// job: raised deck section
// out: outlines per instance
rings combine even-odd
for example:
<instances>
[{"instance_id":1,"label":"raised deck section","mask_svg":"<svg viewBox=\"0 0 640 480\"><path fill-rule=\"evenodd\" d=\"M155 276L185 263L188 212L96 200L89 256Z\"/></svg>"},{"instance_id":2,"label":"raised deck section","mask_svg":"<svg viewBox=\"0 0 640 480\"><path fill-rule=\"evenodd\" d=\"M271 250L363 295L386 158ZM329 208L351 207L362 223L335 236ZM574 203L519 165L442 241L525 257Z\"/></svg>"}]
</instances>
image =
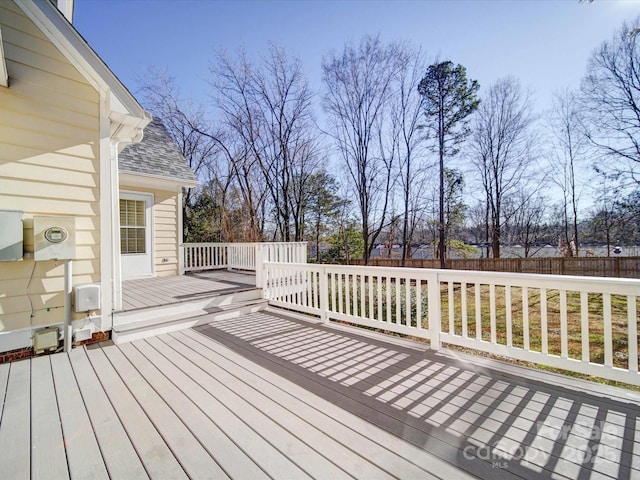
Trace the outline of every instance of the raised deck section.
<instances>
[{"instance_id":1,"label":"raised deck section","mask_svg":"<svg viewBox=\"0 0 640 480\"><path fill-rule=\"evenodd\" d=\"M262 298L261 290L255 287L255 278L253 274L225 271L213 271L161 278L145 278L126 281L123 285L123 311L115 313L112 334L112 338L115 343L122 343L196 326L213 318L225 319L266 309L267 302ZM203 315L209 315L208 320L203 320Z\"/></svg>"}]
</instances>

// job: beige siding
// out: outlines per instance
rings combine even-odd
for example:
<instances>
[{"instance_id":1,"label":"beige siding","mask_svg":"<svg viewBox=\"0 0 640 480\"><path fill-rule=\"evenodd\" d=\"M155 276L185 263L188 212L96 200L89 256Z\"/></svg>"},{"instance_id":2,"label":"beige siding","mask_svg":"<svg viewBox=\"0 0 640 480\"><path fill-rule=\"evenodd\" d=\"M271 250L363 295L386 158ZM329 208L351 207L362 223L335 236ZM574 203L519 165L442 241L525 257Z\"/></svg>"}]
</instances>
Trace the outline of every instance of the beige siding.
<instances>
[{"instance_id":1,"label":"beige siding","mask_svg":"<svg viewBox=\"0 0 640 480\"><path fill-rule=\"evenodd\" d=\"M77 243L77 259L73 264L73 284L100 282L99 153L99 97L97 92L17 6L10 0L0 2L0 23L9 79L9 88L0 88L0 208L24 211L25 250L29 256L33 251L33 215L68 215L76 217ZM34 326L63 322L63 266L61 262L48 261L36 262L27 257L22 261L0 263L0 332Z\"/></svg>"},{"instance_id":2,"label":"beige siding","mask_svg":"<svg viewBox=\"0 0 640 480\"><path fill-rule=\"evenodd\" d=\"M120 188L132 192L152 193L154 198L153 213L153 240L154 268L156 276L168 276L179 274L178 255L178 210L179 206L178 201L178 193L174 191L157 190L153 189L134 188L128 186Z\"/></svg>"}]
</instances>

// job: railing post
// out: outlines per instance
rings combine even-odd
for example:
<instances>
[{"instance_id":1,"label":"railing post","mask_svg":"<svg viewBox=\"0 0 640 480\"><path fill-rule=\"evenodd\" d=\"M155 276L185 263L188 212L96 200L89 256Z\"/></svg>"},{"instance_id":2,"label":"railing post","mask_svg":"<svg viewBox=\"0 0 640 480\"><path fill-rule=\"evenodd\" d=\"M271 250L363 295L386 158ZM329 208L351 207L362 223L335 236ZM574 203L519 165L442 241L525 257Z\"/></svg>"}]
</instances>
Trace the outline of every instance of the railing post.
<instances>
[{"instance_id":1,"label":"railing post","mask_svg":"<svg viewBox=\"0 0 640 480\"><path fill-rule=\"evenodd\" d=\"M327 272L325 266L321 266L319 269L319 273L320 277L319 281L320 291L320 309L321 311L320 316L322 323L328 323L329 321L328 310L329 312L329 293Z\"/></svg>"},{"instance_id":2,"label":"railing post","mask_svg":"<svg viewBox=\"0 0 640 480\"><path fill-rule=\"evenodd\" d=\"M179 275L184 275L185 273L185 254L186 252L184 244L180 244L178 247L178 263Z\"/></svg>"},{"instance_id":3,"label":"railing post","mask_svg":"<svg viewBox=\"0 0 640 480\"><path fill-rule=\"evenodd\" d=\"M428 292L428 314L429 324L430 346L431 350L441 350L441 342L440 335L442 326L441 323L441 301L439 277L436 271L428 276L427 284Z\"/></svg>"},{"instance_id":4,"label":"railing post","mask_svg":"<svg viewBox=\"0 0 640 480\"><path fill-rule=\"evenodd\" d=\"M264 249L263 244L259 243L255 245L255 255L256 287L263 289L263 296L264 294L265 287L264 282Z\"/></svg>"}]
</instances>

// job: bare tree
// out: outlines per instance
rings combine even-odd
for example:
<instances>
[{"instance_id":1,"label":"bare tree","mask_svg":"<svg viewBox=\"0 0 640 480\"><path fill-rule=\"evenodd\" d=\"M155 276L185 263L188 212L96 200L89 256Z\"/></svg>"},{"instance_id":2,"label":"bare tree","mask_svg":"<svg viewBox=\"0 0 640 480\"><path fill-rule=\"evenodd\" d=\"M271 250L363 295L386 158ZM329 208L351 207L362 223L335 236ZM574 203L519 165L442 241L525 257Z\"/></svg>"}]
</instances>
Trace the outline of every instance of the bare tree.
<instances>
[{"instance_id":1,"label":"bare tree","mask_svg":"<svg viewBox=\"0 0 640 480\"><path fill-rule=\"evenodd\" d=\"M624 23L621 29L617 31L611 41L605 41L592 55L588 63L588 73L582 82L582 94L589 121L586 132L589 139L607 155L611 160L607 162L609 169L639 185L640 179L638 169L640 165L640 45L637 38L640 33L640 16L630 24Z\"/></svg>"},{"instance_id":2,"label":"bare tree","mask_svg":"<svg viewBox=\"0 0 640 480\"><path fill-rule=\"evenodd\" d=\"M302 241L304 226L303 217L304 191L310 176L317 168L316 142L313 119L311 113L311 102L312 96L299 59L290 60L282 48L272 45L262 69L258 69L254 74L257 99L263 127L267 133L265 149L268 154L259 158L267 187L272 196L280 238L285 241Z\"/></svg>"},{"instance_id":3,"label":"bare tree","mask_svg":"<svg viewBox=\"0 0 640 480\"><path fill-rule=\"evenodd\" d=\"M418 91L423 98L422 106L425 116L426 126L430 134L434 138L439 158L439 225L438 253L441 268L446 268L446 247L447 243L445 217L445 173L444 158L454 156L458 151L458 146L469 135L468 118L478 107L479 102L476 96L479 86L477 81L467 79L466 70L461 64L455 65L449 60L431 65L418 85Z\"/></svg>"},{"instance_id":4,"label":"bare tree","mask_svg":"<svg viewBox=\"0 0 640 480\"><path fill-rule=\"evenodd\" d=\"M365 36L357 46L347 43L341 53L332 52L325 57L322 64L325 89L323 104L330 123L328 134L332 137L343 160L357 197L360 214L364 247L364 263L368 263L374 241L379 235L387 219L392 177L396 140L386 137L388 111L395 81L401 66L398 44L383 45L379 37ZM385 151L390 146L391 150Z\"/></svg>"},{"instance_id":5,"label":"bare tree","mask_svg":"<svg viewBox=\"0 0 640 480\"><path fill-rule=\"evenodd\" d=\"M516 192L525 178L533 160L533 145L535 138L532 131L534 118L531 111L531 100L529 94L523 92L519 81L511 76L497 81L492 85L482 100L476 119L472 143L472 149L474 153L474 163L479 172L484 192L486 196L487 235L491 240L492 257L499 258L504 214L502 209L505 199Z\"/></svg>"},{"instance_id":6,"label":"bare tree","mask_svg":"<svg viewBox=\"0 0 640 480\"><path fill-rule=\"evenodd\" d=\"M423 100L415 88L426 68L421 49L407 47L402 60L398 78L397 93L393 96L392 119L394 130L398 132L398 148L399 154L398 179L402 188L402 206L403 210L401 232L401 241L403 245L402 256L402 265L406 265L406 260L411 258L414 232L424 213L422 206L423 189L425 188L427 167L425 160L425 139L421 131L422 104Z\"/></svg>"},{"instance_id":7,"label":"bare tree","mask_svg":"<svg viewBox=\"0 0 640 480\"><path fill-rule=\"evenodd\" d=\"M506 221L510 235L512 240L523 246L525 258L532 256L537 252L534 249L535 243L539 241L544 232L544 225L545 207L546 199L534 193L539 189L534 188L529 190L524 189L520 190L506 200L504 206Z\"/></svg>"},{"instance_id":8,"label":"bare tree","mask_svg":"<svg viewBox=\"0 0 640 480\"><path fill-rule=\"evenodd\" d=\"M283 49L271 44L268 55L261 65L256 65L250 61L244 51L240 51L235 60L221 52L211 68L216 103L222 113L225 126L234 142L240 142L240 155L233 155L237 172L246 200L259 172L258 182L268 191L269 204L259 204L251 212L257 215L261 209L273 211L274 237L287 241L302 239L304 224L302 211L305 184L317 165L315 128L311 112L311 94L299 60L290 60Z\"/></svg>"},{"instance_id":9,"label":"bare tree","mask_svg":"<svg viewBox=\"0 0 640 480\"><path fill-rule=\"evenodd\" d=\"M177 145L193 172L202 180L206 180L215 157L216 144L206 132L210 129L210 124L203 106L194 103L182 97L181 93L175 83L175 79L164 70L149 66L141 78L143 103L154 115L160 119ZM183 212L184 234L189 235L190 227L190 210L195 201L199 191L193 188L183 189Z\"/></svg>"},{"instance_id":10,"label":"bare tree","mask_svg":"<svg viewBox=\"0 0 640 480\"><path fill-rule=\"evenodd\" d=\"M236 135L236 131L228 127L216 130L212 137L219 147L216 159L211 168L211 176L209 182L210 188L218 194L221 211L221 223L225 241L231 242L236 241L255 242L264 240L265 216L267 191L260 171L256 164L256 158L249 154L246 144Z\"/></svg>"},{"instance_id":11,"label":"bare tree","mask_svg":"<svg viewBox=\"0 0 640 480\"><path fill-rule=\"evenodd\" d=\"M587 154L587 145L588 141L583 132L583 120L576 94L568 89L554 95L553 105L549 120L550 128L555 139L554 146L555 155L550 167L553 173L550 178L561 189L563 197L563 207L562 211L564 228L564 240L567 245L575 245L569 251L577 257L579 253L578 203L581 186L578 177L578 169L585 164L585 158Z\"/></svg>"}]
</instances>

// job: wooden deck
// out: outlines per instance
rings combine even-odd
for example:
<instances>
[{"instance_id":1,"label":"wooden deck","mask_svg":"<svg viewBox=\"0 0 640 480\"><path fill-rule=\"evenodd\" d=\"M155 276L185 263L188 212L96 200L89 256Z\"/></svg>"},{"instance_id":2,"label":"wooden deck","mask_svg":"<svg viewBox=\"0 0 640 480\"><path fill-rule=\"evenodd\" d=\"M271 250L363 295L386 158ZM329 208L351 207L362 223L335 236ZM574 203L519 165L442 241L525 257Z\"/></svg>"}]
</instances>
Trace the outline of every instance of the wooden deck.
<instances>
[{"instance_id":1,"label":"wooden deck","mask_svg":"<svg viewBox=\"0 0 640 480\"><path fill-rule=\"evenodd\" d=\"M633 393L477 359L472 362L425 350L422 345L339 326L325 326L271 312L261 312L118 346L109 344L0 365L0 394L4 399L0 420L0 462L3 478L236 478L243 479L348 478L452 479L464 478L640 478L640 397Z\"/></svg>"},{"instance_id":2,"label":"wooden deck","mask_svg":"<svg viewBox=\"0 0 640 480\"><path fill-rule=\"evenodd\" d=\"M185 302L201 297L224 294L255 287L255 275L251 273L246 273L224 270L217 270L205 272L191 273L184 275L134 279L124 281L122 289L123 299L123 311L127 311L150 308Z\"/></svg>"}]
</instances>

